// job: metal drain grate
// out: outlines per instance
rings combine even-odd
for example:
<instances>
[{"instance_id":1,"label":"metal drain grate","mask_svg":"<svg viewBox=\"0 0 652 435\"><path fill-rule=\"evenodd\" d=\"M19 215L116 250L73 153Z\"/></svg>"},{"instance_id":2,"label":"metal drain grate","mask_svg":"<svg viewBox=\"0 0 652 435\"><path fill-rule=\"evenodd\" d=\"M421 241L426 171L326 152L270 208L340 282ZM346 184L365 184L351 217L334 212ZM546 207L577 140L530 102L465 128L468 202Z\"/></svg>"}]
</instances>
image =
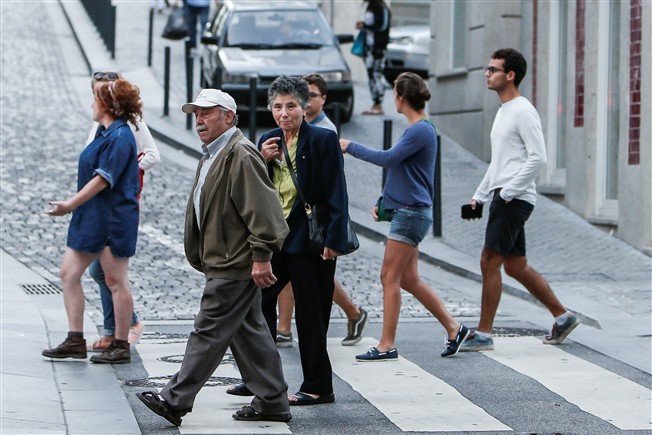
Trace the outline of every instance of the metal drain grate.
<instances>
[{"instance_id":1,"label":"metal drain grate","mask_svg":"<svg viewBox=\"0 0 652 435\"><path fill-rule=\"evenodd\" d=\"M125 385L133 387L163 388L167 384L171 377L172 376L159 376L155 377L149 377L145 379L140 379L128 380L124 382ZM211 376L204 386L207 387L226 386L242 382L242 379L237 378L225 377Z\"/></svg>"},{"instance_id":2,"label":"metal drain grate","mask_svg":"<svg viewBox=\"0 0 652 435\"><path fill-rule=\"evenodd\" d=\"M168 333L155 331L149 332L151 331L147 331L142 335L141 339L146 340L144 339L161 340L187 340L190 334L186 333Z\"/></svg>"},{"instance_id":3,"label":"metal drain grate","mask_svg":"<svg viewBox=\"0 0 652 435\"><path fill-rule=\"evenodd\" d=\"M62 294L62 290L59 288L51 284L22 284L20 286L26 294L31 295L57 295Z\"/></svg>"}]
</instances>

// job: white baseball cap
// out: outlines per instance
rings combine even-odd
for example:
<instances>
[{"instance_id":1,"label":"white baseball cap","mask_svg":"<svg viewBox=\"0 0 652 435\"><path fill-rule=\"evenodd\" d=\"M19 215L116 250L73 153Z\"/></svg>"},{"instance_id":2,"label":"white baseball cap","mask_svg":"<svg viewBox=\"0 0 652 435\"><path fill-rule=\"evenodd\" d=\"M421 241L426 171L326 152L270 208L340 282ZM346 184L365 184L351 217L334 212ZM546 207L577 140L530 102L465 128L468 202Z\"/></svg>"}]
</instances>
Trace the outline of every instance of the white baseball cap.
<instances>
[{"instance_id":1,"label":"white baseball cap","mask_svg":"<svg viewBox=\"0 0 652 435\"><path fill-rule=\"evenodd\" d=\"M219 106L231 111L235 114L237 109L237 106L234 99L227 93L216 89L202 89L194 102L184 104L181 110L185 113L194 113L197 108L205 108Z\"/></svg>"}]
</instances>

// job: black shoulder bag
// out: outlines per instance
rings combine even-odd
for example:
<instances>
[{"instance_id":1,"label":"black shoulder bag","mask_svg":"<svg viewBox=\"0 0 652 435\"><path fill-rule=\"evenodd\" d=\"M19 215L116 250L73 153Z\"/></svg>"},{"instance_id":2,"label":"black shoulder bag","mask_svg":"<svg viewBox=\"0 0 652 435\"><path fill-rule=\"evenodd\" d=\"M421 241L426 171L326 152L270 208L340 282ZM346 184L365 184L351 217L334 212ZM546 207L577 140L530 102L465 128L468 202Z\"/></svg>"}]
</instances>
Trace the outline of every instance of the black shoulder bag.
<instances>
[{"instance_id":1,"label":"black shoulder bag","mask_svg":"<svg viewBox=\"0 0 652 435\"><path fill-rule=\"evenodd\" d=\"M309 244L311 252L317 254L322 254L324 247L324 234L326 233L328 224L328 209L324 206L311 205L307 202L300 189L286 145L282 145L285 159L293 182L304 207L307 216L309 228ZM340 254L347 255L355 251L359 248L359 241L351 223L350 216L347 216L347 241L346 250Z\"/></svg>"}]
</instances>

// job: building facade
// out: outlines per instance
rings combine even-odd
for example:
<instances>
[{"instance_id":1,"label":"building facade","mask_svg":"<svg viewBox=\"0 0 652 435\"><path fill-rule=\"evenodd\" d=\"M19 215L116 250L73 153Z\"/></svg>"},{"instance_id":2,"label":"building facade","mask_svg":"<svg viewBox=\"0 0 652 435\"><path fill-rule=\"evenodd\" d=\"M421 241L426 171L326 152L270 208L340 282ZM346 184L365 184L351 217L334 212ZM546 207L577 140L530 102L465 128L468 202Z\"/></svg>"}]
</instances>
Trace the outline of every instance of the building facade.
<instances>
[{"instance_id":1,"label":"building facade","mask_svg":"<svg viewBox=\"0 0 652 435\"><path fill-rule=\"evenodd\" d=\"M521 93L533 102L541 116L548 153L548 165L537 181L539 192L552 196L591 223L607 226L614 235L647 254L652 256L652 59L652 2L647 0L503 1L476 1L456 0L421 2L394 0L392 4L394 14L400 16L402 8L413 9L415 4L429 9L432 36L430 88L438 98L432 99L429 109L441 130L486 162L490 157L489 135L499 102L495 94L486 89L484 70L492 52L499 48L512 47L522 52L528 61L528 73L521 87Z\"/></svg>"}]
</instances>

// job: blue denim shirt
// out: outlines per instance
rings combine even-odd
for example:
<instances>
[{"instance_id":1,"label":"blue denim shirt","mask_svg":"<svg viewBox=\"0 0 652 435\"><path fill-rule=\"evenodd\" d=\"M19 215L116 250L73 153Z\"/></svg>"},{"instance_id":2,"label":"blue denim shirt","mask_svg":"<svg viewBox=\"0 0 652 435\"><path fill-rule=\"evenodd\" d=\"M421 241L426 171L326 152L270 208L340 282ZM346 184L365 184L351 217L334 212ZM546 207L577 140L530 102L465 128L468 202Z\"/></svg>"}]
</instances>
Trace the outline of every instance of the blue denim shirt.
<instances>
[{"instance_id":1,"label":"blue denim shirt","mask_svg":"<svg viewBox=\"0 0 652 435\"><path fill-rule=\"evenodd\" d=\"M95 196L74 210L68 232L67 246L78 251L88 253L99 253L105 246L110 245L112 254L117 257L129 257L135 255L138 223L138 205L139 179L136 143L133 134L124 120L116 120L106 129L100 128L94 140L84 149L79 158L77 182L78 192L97 174L110 184Z\"/></svg>"}]
</instances>

